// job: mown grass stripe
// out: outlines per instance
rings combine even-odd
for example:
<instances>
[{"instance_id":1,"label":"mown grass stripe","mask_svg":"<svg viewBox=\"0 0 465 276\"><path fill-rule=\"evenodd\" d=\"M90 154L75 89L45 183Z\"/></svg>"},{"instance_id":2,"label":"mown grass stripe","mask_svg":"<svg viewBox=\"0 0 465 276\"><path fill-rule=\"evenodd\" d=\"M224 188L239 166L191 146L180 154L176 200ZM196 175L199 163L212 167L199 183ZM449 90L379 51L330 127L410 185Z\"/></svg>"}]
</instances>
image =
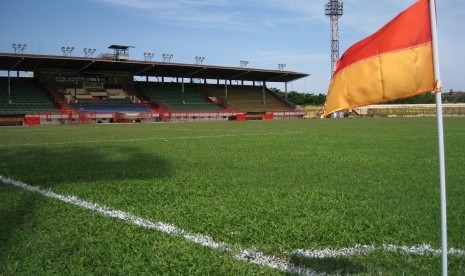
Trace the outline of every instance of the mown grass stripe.
<instances>
[{"instance_id":1,"label":"mown grass stripe","mask_svg":"<svg viewBox=\"0 0 465 276\"><path fill-rule=\"evenodd\" d=\"M236 246L232 246L222 242L216 242L210 236L195 233L191 233L168 223L148 220L123 211L112 209L108 207L91 202L83 200L75 196L60 195L49 190L44 190L39 187L29 185L23 182L0 176L0 182L9 185L50 198L74 205L82 208L96 212L104 216L119 219L140 227L156 230L166 234L182 237L187 240L194 243L208 248L230 252L236 259L281 270L281 271L306 275L316 275L317 273L308 268L298 266L286 261L273 256L266 256L265 254L254 249L241 249Z\"/></svg>"},{"instance_id":2,"label":"mown grass stripe","mask_svg":"<svg viewBox=\"0 0 465 276\"><path fill-rule=\"evenodd\" d=\"M12 144L0 144L0 148L23 147L43 146L66 145L75 145L84 144L116 142L135 142L155 140L160 140L167 141L172 140L201 139L220 138L243 137L266 136L282 135L286 135L303 134L303 132L270 132L266 133L251 133L237 134L215 135L187 136L175 137L158 137L142 138L124 139L96 140L74 141L65 142L49 143L34 143Z\"/></svg>"}]
</instances>

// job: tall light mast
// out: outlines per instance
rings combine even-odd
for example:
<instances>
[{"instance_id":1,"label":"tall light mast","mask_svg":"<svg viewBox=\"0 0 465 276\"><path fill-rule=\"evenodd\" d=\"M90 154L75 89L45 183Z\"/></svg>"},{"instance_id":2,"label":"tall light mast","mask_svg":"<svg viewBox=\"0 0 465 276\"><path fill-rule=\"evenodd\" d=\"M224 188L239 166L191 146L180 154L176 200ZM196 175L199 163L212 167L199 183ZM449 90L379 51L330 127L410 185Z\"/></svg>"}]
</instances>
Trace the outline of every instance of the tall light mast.
<instances>
[{"instance_id":1,"label":"tall light mast","mask_svg":"<svg viewBox=\"0 0 465 276\"><path fill-rule=\"evenodd\" d=\"M327 4L325 4L325 15L330 19L331 29L331 75L333 74L336 68L336 63L339 58L339 33L338 20L343 14L343 5L342 1L334 0L329 0Z\"/></svg>"}]
</instances>

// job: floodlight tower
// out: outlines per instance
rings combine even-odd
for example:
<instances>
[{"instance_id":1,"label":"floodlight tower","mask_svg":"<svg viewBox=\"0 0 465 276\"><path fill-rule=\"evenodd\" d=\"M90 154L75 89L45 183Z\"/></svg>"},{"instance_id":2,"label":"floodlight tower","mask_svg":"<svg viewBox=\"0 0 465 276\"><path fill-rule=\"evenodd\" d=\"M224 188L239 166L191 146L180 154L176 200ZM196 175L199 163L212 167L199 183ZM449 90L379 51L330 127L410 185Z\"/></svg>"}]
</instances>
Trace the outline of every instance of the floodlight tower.
<instances>
[{"instance_id":1,"label":"floodlight tower","mask_svg":"<svg viewBox=\"0 0 465 276\"><path fill-rule=\"evenodd\" d=\"M338 20L343 14L343 5L342 1L336 0L328 0L328 2L325 6L325 15L330 19L331 29L331 75L333 74L336 68L336 63L339 58L339 35Z\"/></svg>"},{"instance_id":2,"label":"floodlight tower","mask_svg":"<svg viewBox=\"0 0 465 276\"><path fill-rule=\"evenodd\" d=\"M201 56L197 56L195 57L196 65L200 65L198 64L202 65L205 59L206 58Z\"/></svg>"},{"instance_id":3,"label":"floodlight tower","mask_svg":"<svg viewBox=\"0 0 465 276\"><path fill-rule=\"evenodd\" d=\"M94 48L84 48L83 51L85 55L85 57L93 57L93 55L96 51L96 49Z\"/></svg>"},{"instance_id":4,"label":"floodlight tower","mask_svg":"<svg viewBox=\"0 0 465 276\"><path fill-rule=\"evenodd\" d=\"M169 64L172 58L173 58L173 54L171 54L165 53L167 54L162 54L163 62L168 62Z\"/></svg>"},{"instance_id":5,"label":"floodlight tower","mask_svg":"<svg viewBox=\"0 0 465 276\"><path fill-rule=\"evenodd\" d=\"M19 44L13 43L12 46L13 50L14 48L15 54L19 54L20 52L22 55L24 50L27 46L27 44Z\"/></svg>"},{"instance_id":6,"label":"floodlight tower","mask_svg":"<svg viewBox=\"0 0 465 276\"><path fill-rule=\"evenodd\" d=\"M151 61L155 54L150 52L144 52L144 61Z\"/></svg>"}]
</instances>

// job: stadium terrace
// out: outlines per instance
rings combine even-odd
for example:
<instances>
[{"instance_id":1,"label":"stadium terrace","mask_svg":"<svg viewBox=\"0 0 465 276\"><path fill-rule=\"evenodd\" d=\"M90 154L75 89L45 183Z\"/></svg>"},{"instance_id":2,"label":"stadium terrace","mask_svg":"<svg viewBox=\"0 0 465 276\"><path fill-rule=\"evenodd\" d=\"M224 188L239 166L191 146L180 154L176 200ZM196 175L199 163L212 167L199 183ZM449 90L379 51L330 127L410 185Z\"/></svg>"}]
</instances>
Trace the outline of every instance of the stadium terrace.
<instances>
[{"instance_id":1,"label":"stadium terrace","mask_svg":"<svg viewBox=\"0 0 465 276\"><path fill-rule=\"evenodd\" d=\"M39 55L24 54L20 51L13 54L0 53L0 70L6 72L6 76L0 78L0 125L76 124L83 123L139 122L213 121L238 120L268 120L288 118L302 118L307 112L266 88L268 83L285 83L287 88L287 83L309 76L308 74L282 70L270 70L241 67L228 67L197 64L172 63L167 58L163 62L134 60L129 59L129 46L112 45L108 48L114 50L114 54L101 54L94 58L89 55L82 57L68 55L63 50L63 56ZM27 77L19 72L29 72Z\"/></svg>"}]
</instances>

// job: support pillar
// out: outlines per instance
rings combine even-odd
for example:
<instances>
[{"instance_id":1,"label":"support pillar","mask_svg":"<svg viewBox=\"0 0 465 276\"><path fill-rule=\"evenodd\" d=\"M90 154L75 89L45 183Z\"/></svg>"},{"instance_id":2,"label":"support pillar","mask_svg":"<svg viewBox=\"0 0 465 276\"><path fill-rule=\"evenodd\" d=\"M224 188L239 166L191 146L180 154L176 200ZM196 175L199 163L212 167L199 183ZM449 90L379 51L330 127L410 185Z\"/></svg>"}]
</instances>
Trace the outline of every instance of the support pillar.
<instances>
[{"instance_id":1,"label":"support pillar","mask_svg":"<svg viewBox=\"0 0 465 276\"><path fill-rule=\"evenodd\" d=\"M265 82L263 82L262 90L263 100L263 104L266 105L265 92Z\"/></svg>"},{"instance_id":2,"label":"support pillar","mask_svg":"<svg viewBox=\"0 0 465 276\"><path fill-rule=\"evenodd\" d=\"M287 101L288 97L287 98L288 95L288 89L287 84L288 84L286 81L285 86L285 98Z\"/></svg>"},{"instance_id":3,"label":"support pillar","mask_svg":"<svg viewBox=\"0 0 465 276\"><path fill-rule=\"evenodd\" d=\"M225 80L225 101L226 105L228 101L228 87L227 80Z\"/></svg>"},{"instance_id":4,"label":"support pillar","mask_svg":"<svg viewBox=\"0 0 465 276\"><path fill-rule=\"evenodd\" d=\"M184 91L185 93L184 79L183 77L182 80L182 103L185 104Z\"/></svg>"},{"instance_id":5,"label":"support pillar","mask_svg":"<svg viewBox=\"0 0 465 276\"><path fill-rule=\"evenodd\" d=\"M11 95L11 87L10 74L10 70L8 70L8 104L12 104Z\"/></svg>"},{"instance_id":6,"label":"support pillar","mask_svg":"<svg viewBox=\"0 0 465 276\"><path fill-rule=\"evenodd\" d=\"M75 82L74 80L75 85L74 90L74 94L75 102L78 103L77 96L77 91L78 79L78 75L75 75Z\"/></svg>"}]
</instances>

